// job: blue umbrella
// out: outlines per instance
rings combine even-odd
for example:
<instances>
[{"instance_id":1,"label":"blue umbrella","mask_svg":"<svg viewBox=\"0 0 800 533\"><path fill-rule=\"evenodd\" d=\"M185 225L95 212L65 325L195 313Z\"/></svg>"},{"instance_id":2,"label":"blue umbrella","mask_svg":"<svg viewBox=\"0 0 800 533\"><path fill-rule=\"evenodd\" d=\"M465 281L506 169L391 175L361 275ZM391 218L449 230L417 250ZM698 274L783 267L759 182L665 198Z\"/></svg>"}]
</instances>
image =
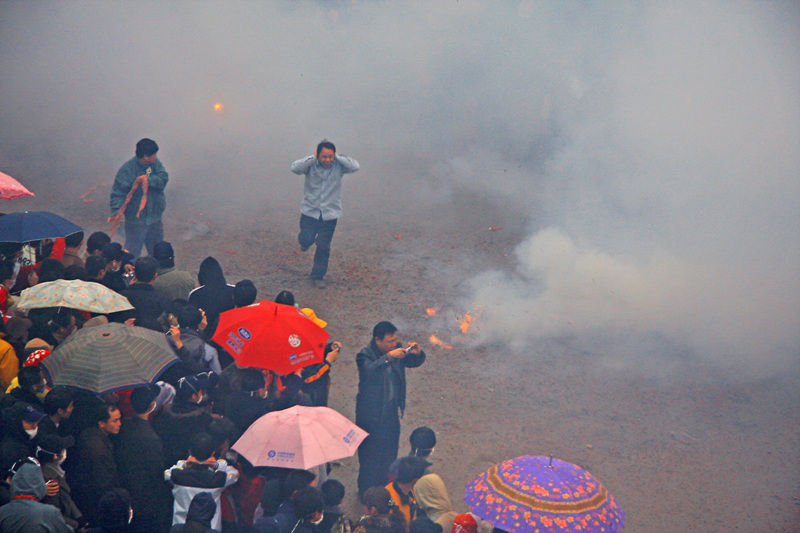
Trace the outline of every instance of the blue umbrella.
<instances>
[{"instance_id":1,"label":"blue umbrella","mask_svg":"<svg viewBox=\"0 0 800 533\"><path fill-rule=\"evenodd\" d=\"M38 240L65 237L83 230L84 229L58 215L44 211L26 211L6 214L0 218L0 242L24 243Z\"/></svg>"}]
</instances>

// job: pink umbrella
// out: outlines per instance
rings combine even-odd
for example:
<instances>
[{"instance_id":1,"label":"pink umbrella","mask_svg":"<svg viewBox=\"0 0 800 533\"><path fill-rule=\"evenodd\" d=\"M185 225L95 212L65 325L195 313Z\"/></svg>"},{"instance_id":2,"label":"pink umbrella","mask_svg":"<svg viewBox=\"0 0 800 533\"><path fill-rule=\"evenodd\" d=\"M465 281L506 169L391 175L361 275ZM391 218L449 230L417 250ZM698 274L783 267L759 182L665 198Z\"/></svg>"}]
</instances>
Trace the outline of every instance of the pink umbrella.
<instances>
[{"instance_id":1,"label":"pink umbrella","mask_svg":"<svg viewBox=\"0 0 800 533\"><path fill-rule=\"evenodd\" d=\"M34 194L12 177L4 173L0 172L0 198L5 199L11 199L26 196L34 196Z\"/></svg>"},{"instance_id":2,"label":"pink umbrella","mask_svg":"<svg viewBox=\"0 0 800 533\"><path fill-rule=\"evenodd\" d=\"M327 462L354 455L359 445L368 434L341 414L327 407L315 407L295 406L284 410L268 413L255 421L232 447L255 466L270 466L287 468L308 469Z\"/></svg>"}]
</instances>

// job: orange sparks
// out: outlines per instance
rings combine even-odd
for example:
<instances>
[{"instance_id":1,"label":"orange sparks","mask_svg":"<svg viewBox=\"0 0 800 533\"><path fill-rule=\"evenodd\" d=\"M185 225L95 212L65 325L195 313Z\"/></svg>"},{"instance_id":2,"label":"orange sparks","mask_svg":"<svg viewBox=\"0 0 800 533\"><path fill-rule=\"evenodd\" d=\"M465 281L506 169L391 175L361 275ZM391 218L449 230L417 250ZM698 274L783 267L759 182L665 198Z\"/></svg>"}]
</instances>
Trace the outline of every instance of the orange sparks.
<instances>
[{"instance_id":1,"label":"orange sparks","mask_svg":"<svg viewBox=\"0 0 800 533\"><path fill-rule=\"evenodd\" d=\"M220 103L215 103L214 106L214 110L216 111L220 111L223 109L223 105Z\"/></svg>"},{"instance_id":2,"label":"orange sparks","mask_svg":"<svg viewBox=\"0 0 800 533\"><path fill-rule=\"evenodd\" d=\"M434 308L426 308L426 313L431 316L433 316L437 314L437 310Z\"/></svg>"},{"instance_id":3,"label":"orange sparks","mask_svg":"<svg viewBox=\"0 0 800 533\"><path fill-rule=\"evenodd\" d=\"M452 349L452 346L443 342L439 340L437 336L432 334L429 339L429 340L432 345L439 346L445 349Z\"/></svg>"},{"instance_id":4,"label":"orange sparks","mask_svg":"<svg viewBox=\"0 0 800 533\"><path fill-rule=\"evenodd\" d=\"M462 333L466 333L468 330L475 317L468 312L464 316L460 323L460 329Z\"/></svg>"}]
</instances>

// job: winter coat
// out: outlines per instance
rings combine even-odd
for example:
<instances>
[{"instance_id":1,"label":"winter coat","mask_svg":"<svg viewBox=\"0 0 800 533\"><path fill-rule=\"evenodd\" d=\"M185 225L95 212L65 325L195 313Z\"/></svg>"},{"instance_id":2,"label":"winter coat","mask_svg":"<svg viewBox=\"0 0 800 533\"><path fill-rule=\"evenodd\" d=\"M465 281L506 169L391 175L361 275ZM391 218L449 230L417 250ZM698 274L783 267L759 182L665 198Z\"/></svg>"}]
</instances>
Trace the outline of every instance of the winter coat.
<instances>
[{"instance_id":1,"label":"winter coat","mask_svg":"<svg viewBox=\"0 0 800 533\"><path fill-rule=\"evenodd\" d=\"M387 355L382 353L373 339L368 346L361 350L357 356L357 363L359 374L359 382L356 403L356 424L368 431L397 416L398 408L401 414L405 409L406 388L405 369L418 367L425 361L426 355L423 351L417 354L409 352L403 359L389 359ZM395 402L389 400L392 387L395 391ZM398 342L397 347L402 347Z\"/></svg>"},{"instance_id":2,"label":"winter coat","mask_svg":"<svg viewBox=\"0 0 800 533\"><path fill-rule=\"evenodd\" d=\"M65 478L65 473L57 463L46 463L42 465L42 473L46 481L55 480L59 483L59 492L53 496L45 496L41 502L52 505L60 510L64 518L66 523L75 529L79 528L79 523L83 522L83 514L74 502L71 496L71 489Z\"/></svg>"},{"instance_id":3,"label":"winter coat","mask_svg":"<svg viewBox=\"0 0 800 533\"><path fill-rule=\"evenodd\" d=\"M68 480L72 489L73 497L90 522L93 522L97 515L97 506L102 495L115 488L121 486L114 454L114 448L107 434L97 426L83 430L75 446L77 462L69 468L68 475Z\"/></svg>"},{"instance_id":4,"label":"winter coat","mask_svg":"<svg viewBox=\"0 0 800 533\"><path fill-rule=\"evenodd\" d=\"M451 532L453 522L457 515L453 509L444 483L439 475L434 473L430 473L425 475L418 480L413 489L414 496L419 506L431 520L442 526L444 532Z\"/></svg>"},{"instance_id":5,"label":"winter coat","mask_svg":"<svg viewBox=\"0 0 800 533\"><path fill-rule=\"evenodd\" d=\"M389 513L387 514L379 514L363 517L354 525L353 533L406 533L407 529L405 520L401 513Z\"/></svg>"},{"instance_id":6,"label":"winter coat","mask_svg":"<svg viewBox=\"0 0 800 533\"><path fill-rule=\"evenodd\" d=\"M164 458L164 446L161 439L152 428L149 422L138 417L124 418L114 449L121 485L129 492L135 518L148 517L155 519L172 514L169 508L170 500L170 488L162 476L166 465Z\"/></svg>"},{"instance_id":7,"label":"winter coat","mask_svg":"<svg viewBox=\"0 0 800 533\"><path fill-rule=\"evenodd\" d=\"M23 464L11 481L12 501L0 508L0 530L4 533L73 533L73 529L66 524L60 511L54 506L39 502L46 494L46 486L40 467L30 464Z\"/></svg>"},{"instance_id":8,"label":"winter coat","mask_svg":"<svg viewBox=\"0 0 800 533\"><path fill-rule=\"evenodd\" d=\"M164 478L173 484L174 508L173 525L185 523L190 505L195 496L203 491L211 494L216 505L215 512L211 524L214 529L221 530L220 496L225 487L232 485L237 482L239 474L235 468L227 465L226 460L220 460L213 466L195 463L190 464L185 461L180 461L173 467L165 471Z\"/></svg>"},{"instance_id":9,"label":"winter coat","mask_svg":"<svg viewBox=\"0 0 800 533\"><path fill-rule=\"evenodd\" d=\"M190 302L205 311L208 323L206 334L210 337L214 335L219 318L219 313L235 308L234 296L234 285L227 284L220 263L213 257L208 257L201 262L198 274L198 280L201 285L190 293L188 298Z\"/></svg>"},{"instance_id":10,"label":"winter coat","mask_svg":"<svg viewBox=\"0 0 800 533\"><path fill-rule=\"evenodd\" d=\"M214 533L219 531L211 528L211 522L217 510L217 506L211 493L207 492L200 492L193 497L186 515L186 522L196 522L200 524L205 528L203 533ZM172 526L170 533L181 533L185 530L186 523Z\"/></svg>"},{"instance_id":11,"label":"winter coat","mask_svg":"<svg viewBox=\"0 0 800 533\"><path fill-rule=\"evenodd\" d=\"M155 416L152 421L152 427L161 438L164 444L164 458L166 464L174 464L184 458L188 457L190 444L193 438L197 433L206 432L213 419L207 408L186 402L176 402L165 406Z\"/></svg>"},{"instance_id":12,"label":"winter coat","mask_svg":"<svg viewBox=\"0 0 800 533\"><path fill-rule=\"evenodd\" d=\"M193 278L189 272L177 269L173 266L168 268L163 268L158 271L158 275L154 281L153 286L157 292L163 296L170 302L176 299L187 299L189 294L195 287L195 283Z\"/></svg>"},{"instance_id":13,"label":"winter coat","mask_svg":"<svg viewBox=\"0 0 800 533\"><path fill-rule=\"evenodd\" d=\"M27 403L19 402L9 407L5 408L2 413L3 423L3 435L0 441L0 472L7 472L15 462L26 457L35 455L36 441L27 434L24 429L21 416Z\"/></svg>"},{"instance_id":14,"label":"winter coat","mask_svg":"<svg viewBox=\"0 0 800 533\"><path fill-rule=\"evenodd\" d=\"M135 310L129 314L137 319L136 325L140 325L150 323L155 323L160 315L168 309L170 302L163 296L149 283L141 283L137 282L130 285L120 293L134 306Z\"/></svg>"}]
</instances>

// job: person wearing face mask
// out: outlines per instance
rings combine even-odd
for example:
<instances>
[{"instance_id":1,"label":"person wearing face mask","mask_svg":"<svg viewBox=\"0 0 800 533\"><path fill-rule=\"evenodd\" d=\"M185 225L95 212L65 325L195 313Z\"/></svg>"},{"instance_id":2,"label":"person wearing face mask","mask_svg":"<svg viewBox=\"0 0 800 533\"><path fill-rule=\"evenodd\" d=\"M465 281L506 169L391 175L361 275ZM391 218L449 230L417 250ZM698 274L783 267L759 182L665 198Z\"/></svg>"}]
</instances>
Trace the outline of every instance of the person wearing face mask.
<instances>
[{"instance_id":1,"label":"person wearing face mask","mask_svg":"<svg viewBox=\"0 0 800 533\"><path fill-rule=\"evenodd\" d=\"M38 423L45 415L28 403L18 402L10 407L3 409L2 413L4 432L0 445L0 471L5 472L17 461L26 457L34 455L36 447L36 438L38 431Z\"/></svg>"},{"instance_id":2,"label":"person wearing face mask","mask_svg":"<svg viewBox=\"0 0 800 533\"><path fill-rule=\"evenodd\" d=\"M42 502L57 507L61 512L66 523L75 530L85 527L87 522L82 513L71 497L71 489L65 478L65 473L62 466L67 457L67 451L74 443L74 439L70 437L62 438L55 434L50 434L45 436L40 440L36 450L36 457L41 464L43 476L48 483L55 482L58 487L57 491L48 491Z\"/></svg>"},{"instance_id":3,"label":"person wearing face mask","mask_svg":"<svg viewBox=\"0 0 800 533\"><path fill-rule=\"evenodd\" d=\"M241 384L242 390L230 393L224 401L223 415L235 423L240 432L244 432L256 420L271 410L271 403L267 396L267 386L265 377L261 369L249 368L244 368L241 374Z\"/></svg>"},{"instance_id":4,"label":"person wearing face mask","mask_svg":"<svg viewBox=\"0 0 800 533\"><path fill-rule=\"evenodd\" d=\"M173 464L187 456L192 438L198 433L207 432L209 424L213 421L210 406L204 401L208 385L208 379L200 379L193 374L179 379L177 383L177 390L173 402L164 406L152 419L152 427L164 442L165 464Z\"/></svg>"},{"instance_id":5,"label":"person wearing face mask","mask_svg":"<svg viewBox=\"0 0 800 533\"><path fill-rule=\"evenodd\" d=\"M153 531L163 531L168 526L171 515L169 488L162 478L165 466L163 441L153 429L149 421L150 413L155 410L157 397L161 389L156 384L134 389L130 396L130 404L136 416L124 418L114 449L114 454L118 467L121 484L129 492L134 513L134 518L130 526L130 531L145 533Z\"/></svg>"},{"instance_id":6,"label":"person wearing face mask","mask_svg":"<svg viewBox=\"0 0 800 533\"><path fill-rule=\"evenodd\" d=\"M128 533L130 531L130 524L135 515L130 503L130 497L126 490L121 488L116 488L110 490L103 494L98 503L98 516L97 521L98 527L88 529L85 533Z\"/></svg>"}]
</instances>

